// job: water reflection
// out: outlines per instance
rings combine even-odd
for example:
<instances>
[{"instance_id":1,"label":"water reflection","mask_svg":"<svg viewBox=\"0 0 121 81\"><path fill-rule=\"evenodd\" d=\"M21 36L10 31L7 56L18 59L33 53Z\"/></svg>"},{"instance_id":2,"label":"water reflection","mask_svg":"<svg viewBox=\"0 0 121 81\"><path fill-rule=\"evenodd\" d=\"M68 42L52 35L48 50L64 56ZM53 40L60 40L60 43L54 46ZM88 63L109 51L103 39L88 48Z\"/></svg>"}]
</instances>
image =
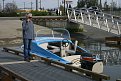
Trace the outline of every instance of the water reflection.
<instances>
[{"instance_id":1,"label":"water reflection","mask_svg":"<svg viewBox=\"0 0 121 81\"><path fill-rule=\"evenodd\" d=\"M77 40L79 41L79 46L80 46L90 51L91 52L95 53L96 54L102 59L103 59L105 65L121 65L121 50L119 48L111 47L106 46L106 44L101 42L91 41L81 41Z\"/></svg>"}]
</instances>

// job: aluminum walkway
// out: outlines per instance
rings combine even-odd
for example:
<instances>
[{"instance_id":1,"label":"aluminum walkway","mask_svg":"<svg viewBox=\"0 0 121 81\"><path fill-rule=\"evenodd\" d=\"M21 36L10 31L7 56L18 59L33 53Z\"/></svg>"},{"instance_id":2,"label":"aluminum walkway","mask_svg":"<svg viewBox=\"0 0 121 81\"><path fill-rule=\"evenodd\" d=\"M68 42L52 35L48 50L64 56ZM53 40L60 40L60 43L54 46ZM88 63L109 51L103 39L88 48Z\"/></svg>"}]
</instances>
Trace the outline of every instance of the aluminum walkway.
<instances>
[{"instance_id":1,"label":"aluminum walkway","mask_svg":"<svg viewBox=\"0 0 121 81\"><path fill-rule=\"evenodd\" d=\"M98 28L99 30L103 30L109 32L107 33L112 33L118 35L120 35L121 33L121 27L120 29L121 25L121 21L120 23L121 19L120 17L113 16L115 15L108 14L101 12L90 11L86 9L82 10L84 9L68 9L67 12L69 21L71 22L83 24L91 27L92 28Z\"/></svg>"},{"instance_id":2,"label":"aluminum walkway","mask_svg":"<svg viewBox=\"0 0 121 81\"><path fill-rule=\"evenodd\" d=\"M94 81L92 80L91 79L84 76L80 75L70 72L64 70L64 69L57 67L56 67L52 65L48 65L47 63L40 61L36 60L31 62L27 62L23 61L23 57L22 57L15 55L5 52L4 52L0 50L0 70L4 70L6 72L10 73L12 75L16 75L18 79L20 79L22 81L81 81L79 80L84 81ZM2 79L2 76L1 77Z\"/></svg>"},{"instance_id":3,"label":"aluminum walkway","mask_svg":"<svg viewBox=\"0 0 121 81\"><path fill-rule=\"evenodd\" d=\"M5 49L3 50L7 52L0 51L0 74L2 74L2 73L8 77L8 80L1 80L4 81L15 81L13 80L20 81L102 81L103 79L108 80L110 79L110 77L106 75L102 74L93 73L93 72L79 68L74 67L66 64L63 64L59 62L50 60L46 58L39 58L39 60L32 60L31 62L27 62L23 61L23 57L21 56L22 51L18 50L15 50L19 48L14 48L10 47L12 48L3 48ZM90 75L92 76L90 77L88 77L84 75L82 75L82 73L86 73ZM1 79L4 79L5 76L0 76ZM75 71L78 71L78 73L75 73ZM8 53L9 52L11 53ZM16 54L18 55L15 55Z\"/></svg>"}]
</instances>

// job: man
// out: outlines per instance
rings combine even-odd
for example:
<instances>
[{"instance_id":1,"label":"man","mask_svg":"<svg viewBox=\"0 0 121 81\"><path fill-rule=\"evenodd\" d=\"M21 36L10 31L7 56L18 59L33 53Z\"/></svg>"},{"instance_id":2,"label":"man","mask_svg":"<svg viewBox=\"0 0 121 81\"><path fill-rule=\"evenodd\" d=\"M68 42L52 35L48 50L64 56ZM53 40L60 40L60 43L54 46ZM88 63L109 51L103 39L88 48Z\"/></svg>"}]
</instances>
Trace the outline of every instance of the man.
<instances>
[{"instance_id":1,"label":"man","mask_svg":"<svg viewBox=\"0 0 121 81\"><path fill-rule=\"evenodd\" d=\"M30 13L26 15L26 19L22 22L23 36L24 50L24 60L30 62L31 58L30 54L31 48L31 43L34 38L34 26L32 20L32 14Z\"/></svg>"}]
</instances>

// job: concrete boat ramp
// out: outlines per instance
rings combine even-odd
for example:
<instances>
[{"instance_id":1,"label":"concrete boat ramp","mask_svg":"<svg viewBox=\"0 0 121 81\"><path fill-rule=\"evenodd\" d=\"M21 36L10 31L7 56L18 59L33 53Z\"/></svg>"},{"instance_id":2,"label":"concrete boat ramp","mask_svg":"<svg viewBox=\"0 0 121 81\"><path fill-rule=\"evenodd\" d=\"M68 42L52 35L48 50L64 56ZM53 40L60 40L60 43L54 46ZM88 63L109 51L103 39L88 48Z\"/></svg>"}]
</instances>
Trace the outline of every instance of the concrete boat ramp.
<instances>
[{"instance_id":1,"label":"concrete boat ramp","mask_svg":"<svg viewBox=\"0 0 121 81\"><path fill-rule=\"evenodd\" d=\"M1 50L0 51L0 81L102 81L103 79L108 80L110 79L110 77L106 75L102 74L93 73L93 72L79 68L74 67L66 64L66 65L59 62L50 60L46 58L39 58L38 56L38 60L33 60L31 62L27 62L23 61L22 51L21 50L17 50L14 48L5 48ZM83 73L90 74L91 77L84 75L83 74ZM73 71L74 69L76 72L76 73ZM37 59L37 57L35 58ZM80 72L77 72L78 71Z\"/></svg>"}]
</instances>

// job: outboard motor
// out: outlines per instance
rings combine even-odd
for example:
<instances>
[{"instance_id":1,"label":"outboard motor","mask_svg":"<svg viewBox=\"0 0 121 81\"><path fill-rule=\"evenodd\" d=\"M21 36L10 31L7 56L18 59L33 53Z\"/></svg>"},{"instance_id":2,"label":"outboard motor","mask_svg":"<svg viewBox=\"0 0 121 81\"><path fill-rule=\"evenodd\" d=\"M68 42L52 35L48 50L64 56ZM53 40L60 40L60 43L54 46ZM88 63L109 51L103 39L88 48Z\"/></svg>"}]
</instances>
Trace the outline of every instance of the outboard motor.
<instances>
[{"instance_id":1,"label":"outboard motor","mask_svg":"<svg viewBox=\"0 0 121 81\"><path fill-rule=\"evenodd\" d=\"M81 68L85 69L90 70L97 73L102 73L103 71L103 64L102 59L100 59L96 56L98 55L93 55L89 53L83 53L83 54L81 58Z\"/></svg>"}]
</instances>

